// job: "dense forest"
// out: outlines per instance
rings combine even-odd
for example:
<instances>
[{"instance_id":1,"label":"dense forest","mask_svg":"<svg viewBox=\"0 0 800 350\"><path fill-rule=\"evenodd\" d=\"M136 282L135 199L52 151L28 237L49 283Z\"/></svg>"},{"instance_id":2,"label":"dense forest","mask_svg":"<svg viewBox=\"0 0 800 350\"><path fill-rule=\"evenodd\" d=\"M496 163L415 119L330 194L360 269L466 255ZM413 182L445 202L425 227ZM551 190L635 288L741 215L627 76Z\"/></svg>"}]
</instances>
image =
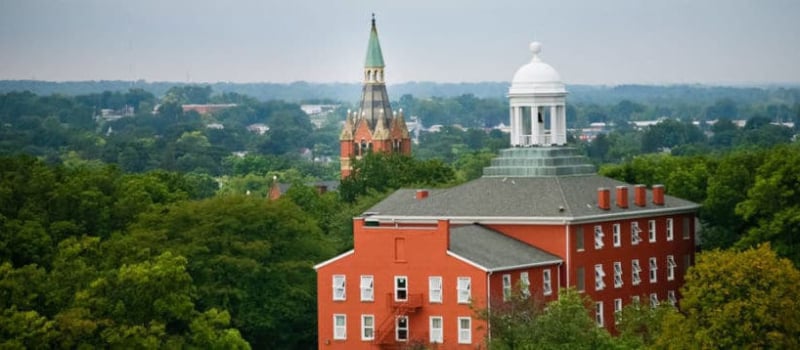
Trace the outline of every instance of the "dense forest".
<instances>
[{"instance_id":1,"label":"dense forest","mask_svg":"<svg viewBox=\"0 0 800 350\"><path fill-rule=\"evenodd\" d=\"M315 347L316 306L314 265L352 247L352 218L400 186L449 186L476 178L498 150L508 146L507 135L488 128L506 120L508 113L505 98L468 94L434 97L403 94L393 105L429 124L445 124L440 133L422 132L412 158L371 154L355 163L355 175L342 182L338 191L320 194L307 183L338 178L338 126L351 102L342 102L318 128L295 102L256 98L239 92L217 90L218 86L180 85L154 92L140 87L68 95L12 91L0 96L0 348L247 348L306 349ZM668 193L701 203L702 252L688 276L679 308L628 307L621 316L617 338L594 326L581 296L565 292L562 299L547 308L522 299L514 313L485 315L509 322L492 340L492 348L546 348L570 338L569 348L798 347L800 308L797 287L800 275L800 145L795 141L800 119L798 88L713 88L705 96L688 87L597 88L607 97L571 98L568 113L571 128L583 128L596 121L615 125L592 141L570 140L600 167L601 174L633 183L664 183ZM233 103L237 106L205 115L180 108L185 103ZM274 181L294 184L279 200L265 198ZM659 123L637 129L631 122L663 118ZM247 129L251 124L266 124L270 129L261 135ZM102 111L129 111L119 118L107 118ZM624 99L606 99L612 90L619 92Z\"/></svg>"}]
</instances>

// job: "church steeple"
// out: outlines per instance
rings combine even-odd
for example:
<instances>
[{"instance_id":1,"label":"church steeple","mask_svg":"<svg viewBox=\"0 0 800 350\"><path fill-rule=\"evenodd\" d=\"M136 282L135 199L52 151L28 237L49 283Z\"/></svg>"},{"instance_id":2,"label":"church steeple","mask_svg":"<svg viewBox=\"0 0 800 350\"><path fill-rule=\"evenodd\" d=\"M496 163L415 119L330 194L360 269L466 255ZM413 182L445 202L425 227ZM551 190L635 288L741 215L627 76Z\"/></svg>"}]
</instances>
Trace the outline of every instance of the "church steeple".
<instances>
[{"instance_id":1,"label":"church steeple","mask_svg":"<svg viewBox=\"0 0 800 350\"><path fill-rule=\"evenodd\" d=\"M378 37L375 18L374 13L372 16L372 23L365 64L365 69L374 68L384 68L384 64L383 57Z\"/></svg>"},{"instance_id":2,"label":"church steeple","mask_svg":"<svg viewBox=\"0 0 800 350\"><path fill-rule=\"evenodd\" d=\"M353 157L357 159L369 152L403 153L407 155L411 154L411 145L404 119L392 112L384 79L384 72L385 64L378 36L375 18L373 13L364 69L362 96L358 111L349 113L340 137L341 152L340 157L342 178L349 176L352 166L351 161Z\"/></svg>"}]
</instances>

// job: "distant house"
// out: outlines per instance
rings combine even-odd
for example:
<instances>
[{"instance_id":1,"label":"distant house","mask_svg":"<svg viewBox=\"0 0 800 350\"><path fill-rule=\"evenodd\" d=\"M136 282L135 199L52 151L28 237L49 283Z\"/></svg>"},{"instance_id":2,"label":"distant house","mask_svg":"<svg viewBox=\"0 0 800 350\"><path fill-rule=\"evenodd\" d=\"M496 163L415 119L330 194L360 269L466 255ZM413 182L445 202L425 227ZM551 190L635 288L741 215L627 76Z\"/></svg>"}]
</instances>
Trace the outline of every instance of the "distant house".
<instances>
[{"instance_id":1,"label":"distant house","mask_svg":"<svg viewBox=\"0 0 800 350\"><path fill-rule=\"evenodd\" d=\"M220 123L211 123L206 125L206 128L211 129L219 130L223 130L224 129L224 125Z\"/></svg>"},{"instance_id":2,"label":"distant house","mask_svg":"<svg viewBox=\"0 0 800 350\"><path fill-rule=\"evenodd\" d=\"M256 133L260 135L264 135L266 132L270 130L269 126L266 125L261 123L255 123L257 124L252 124L248 126L247 125L247 130L251 132Z\"/></svg>"},{"instance_id":3,"label":"distant house","mask_svg":"<svg viewBox=\"0 0 800 350\"><path fill-rule=\"evenodd\" d=\"M194 111L202 115L209 114L222 110L229 108L236 107L238 104L185 104L181 106L184 113L191 111Z\"/></svg>"}]
</instances>

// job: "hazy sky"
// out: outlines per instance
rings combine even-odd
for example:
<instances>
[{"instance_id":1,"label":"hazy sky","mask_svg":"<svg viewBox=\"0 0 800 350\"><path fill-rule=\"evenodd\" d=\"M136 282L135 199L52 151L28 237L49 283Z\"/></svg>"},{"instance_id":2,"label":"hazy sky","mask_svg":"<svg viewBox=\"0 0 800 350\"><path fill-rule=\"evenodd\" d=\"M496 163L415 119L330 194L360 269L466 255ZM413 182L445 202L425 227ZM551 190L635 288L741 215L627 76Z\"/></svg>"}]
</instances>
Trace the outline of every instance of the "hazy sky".
<instances>
[{"instance_id":1,"label":"hazy sky","mask_svg":"<svg viewBox=\"0 0 800 350\"><path fill-rule=\"evenodd\" d=\"M0 79L79 80L127 80L212 82L221 81L246 82L359 82L366 51L370 14L375 11L385 60L387 82L426 81L452 82L509 81L517 69L531 59L527 44L534 40L543 42L542 58L557 69L566 83L613 84L630 83L696 83L719 84L800 82L800 0L688 0L550 1L458 0L346 1L320 0L0 0Z\"/></svg>"}]
</instances>

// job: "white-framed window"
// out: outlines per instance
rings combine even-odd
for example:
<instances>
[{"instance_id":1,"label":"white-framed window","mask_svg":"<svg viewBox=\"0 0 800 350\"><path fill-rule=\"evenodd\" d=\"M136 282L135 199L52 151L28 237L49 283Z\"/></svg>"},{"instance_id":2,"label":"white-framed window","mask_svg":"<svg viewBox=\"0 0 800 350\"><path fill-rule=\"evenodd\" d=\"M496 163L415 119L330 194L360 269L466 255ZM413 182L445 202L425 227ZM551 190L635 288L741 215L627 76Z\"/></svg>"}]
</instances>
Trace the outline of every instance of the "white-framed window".
<instances>
[{"instance_id":1,"label":"white-framed window","mask_svg":"<svg viewBox=\"0 0 800 350\"><path fill-rule=\"evenodd\" d=\"M342 314L333 314L334 321L333 326L334 327L333 331L334 333L333 338L336 340L346 340L346 315Z\"/></svg>"},{"instance_id":2,"label":"white-framed window","mask_svg":"<svg viewBox=\"0 0 800 350\"><path fill-rule=\"evenodd\" d=\"M632 262L632 266L631 270L632 274L632 285L639 285L641 282L640 274L642 270L641 269L640 264L638 259L633 259Z\"/></svg>"},{"instance_id":3,"label":"white-framed window","mask_svg":"<svg viewBox=\"0 0 800 350\"><path fill-rule=\"evenodd\" d=\"M409 328L408 321L408 316L396 316L396 328L395 326L396 339L398 341L407 341L409 336L408 332Z\"/></svg>"},{"instance_id":4,"label":"white-framed window","mask_svg":"<svg viewBox=\"0 0 800 350\"><path fill-rule=\"evenodd\" d=\"M472 342L471 321L471 317L458 317L458 344L471 344Z\"/></svg>"},{"instance_id":5,"label":"white-framed window","mask_svg":"<svg viewBox=\"0 0 800 350\"><path fill-rule=\"evenodd\" d=\"M471 277L458 277L457 281L458 303L469 303L471 298Z\"/></svg>"},{"instance_id":6,"label":"white-framed window","mask_svg":"<svg viewBox=\"0 0 800 350\"><path fill-rule=\"evenodd\" d=\"M616 247L620 247L621 245L621 228L619 223L616 223L612 225L613 230L613 246Z\"/></svg>"},{"instance_id":7,"label":"white-framed window","mask_svg":"<svg viewBox=\"0 0 800 350\"><path fill-rule=\"evenodd\" d=\"M614 284L615 288L619 288L622 287L623 283L623 276L622 263L620 262L614 262L613 267L614 265Z\"/></svg>"},{"instance_id":8,"label":"white-framed window","mask_svg":"<svg viewBox=\"0 0 800 350\"><path fill-rule=\"evenodd\" d=\"M406 276L395 276L395 301L406 301L408 297L408 281Z\"/></svg>"},{"instance_id":9,"label":"white-framed window","mask_svg":"<svg viewBox=\"0 0 800 350\"><path fill-rule=\"evenodd\" d=\"M430 341L432 343L439 343L439 344L443 343L443 318L440 316L431 316L430 319L430 331L429 329Z\"/></svg>"},{"instance_id":10,"label":"white-framed window","mask_svg":"<svg viewBox=\"0 0 800 350\"><path fill-rule=\"evenodd\" d=\"M585 291L585 274L584 267L578 267L576 270L576 288L578 292L581 292Z\"/></svg>"},{"instance_id":11,"label":"white-framed window","mask_svg":"<svg viewBox=\"0 0 800 350\"><path fill-rule=\"evenodd\" d=\"M602 228L602 226L598 225L596 225L594 229L595 247L595 249L601 249L604 245L603 241L604 235Z\"/></svg>"},{"instance_id":12,"label":"white-framed window","mask_svg":"<svg viewBox=\"0 0 800 350\"><path fill-rule=\"evenodd\" d=\"M673 255L668 255L667 258L667 280L670 281L674 280L675 276L675 271L677 266Z\"/></svg>"},{"instance_id":13,"label":"white-framed window","mask_svg":"<svg viewBox=\"0 0 800 350\"><path fill-rule=\"evenodd\" d=\"M667 294L669 303L674 307L677 306L677 302L676 295L674 290L668 290Z\"/></svg>"},{"instance_id":14,"label":"white-framed window","mask_svg":"<svg viewBox=\"0 0 800 350\"><path fill-rule=\"evenodd\" d=\"M525 298L529 297L531 293L530 292L530 284L529 275L527 271L520 273L520 281L521 295Z\"/></svg>"},{"instance_id":15,"label":"white-framed window","mask_svg":"<svg viewBox=\"0 0 800 350\"><path fill-rule=\"evenodd\" d=\"M685 254L683 258L683 273L685 274L688 269L691 265L692 261L691 254Z\"/></svg>"},{"instance_id":16,"label":"white-framed window","mask_svg":"<svg viewBox=\"0 0 800 350\"><path fill-rule=\"evenodd\" d=\"M655 257L651 257L650 259L649 257L649 279L650 283L656 283L657 281L657 261Z\"/></svg>"},{"instance_id":17,"label":"white-framed window","mask_svg":"<svg viewBox=\"0 0 800 350\"><path fill-rule=\"evenodd\" d=\"M614 299L614 311L615 325L619 324L619 322L623 306L621 298L618 298Z\"/></svg>"},{"instance_id":18,"label":"white-framed window","mask_svg":"<svg viewBox=\"0 0 800 350\"><path fill-rule=\"evenodd\" d=\"M346 300L346 279L345 275L333 275L333 301L342 301Z\"/></svg>"},{"instance_id":19,"label":"white-framed window","mask_svg":"<svg viewBox=\"0 0 800 350\"><path fill-rule=\"evenodd\" d=\"M657 293L651 293L650 296L650 304L651 308L656 308L659 306L659 302Z\"/></svg>"},{"instance_id":20,"label":"white-framed window","mask_svg":"<svg viewBox=\"0 0 800 350\"><path fill-rule=\"evenodd\" d=\"M373 276L369 275L362 275L360 282L361 297L361 301L374 301L374 281Z\"/></svg>"},{"instance_id":21,"label":"white-framed window","mask_svg":"<svg viewBox=\"0 0 800 350\"><path fill-rule=\"evenodd\" d=\"M604 289L605 287L604 279L605 275L602 264L598 264L596 265L595 266L595 290L599 291Z\"/></svg>"},{"instance_id":22,"label":"white-framed window","mask_svg":"<svg viewBox=\"0 0 800 350\"><path fill-rule=\"evenodd\" d=\"M648 223L648 232L649 242L651 243L655 243L657 239L656 222L655 220L649 220Z\"/></svg>"},{"instance_id":23,"label":"white-framed window","mask_svg":"<svg viewBox=\"0 0 800 350\"><path fill-rule=\"evenodd\" d=\"M375 328L374 315L361 315L361 339L365 341L374 340Z\"/></svg>"},{"instance_id":24,"label":"white-framed window","mask_svg":"<svg viewBox=\"0 0 800 350\"><path fill-rule=\"evenodd\" d=\"M666 221L666 240L668 241L672 241L674 237L674 225L673 218L667 218Z\"/></svg>"},{"instance_id":25,"label":"white-framed window","mask_svg":"<svg viewBox=\"0 0 800 350\"><path fill-rule=\"evenodd\" d=\"M551 271L550 269L546 269L544 270L543 271L543 294L546 295L551 295L552 293L552 284Z\"/></svg>"},{"instance_id":26,"label":"white-framed window","mask_svg":"<svg viewBox=\"0 0 800 350\"><path fill-rule=\"evenodd\" d=\"M631 241L632 245L637 245L642 241L641 238L640 233L641 235L641 230L639 227L638 222L633 221L635 222L631 222Z\"/></svg>"},{"instance_id":27,"label":"white-framed window","mask_svg":"<svg viewBox=\"0 0 800 350\"><path fill-rule=\"evenodd\" d=\"M442 276L429 276L429 303L442 303Z\"/></svg>"},{"instance_id":28,"label":"white-framed window","mask_svg":"<svg viewBox=\"0 0 800 350\"><path fill-rule=\"evenodd\" d=\"M690 239L691 234L690 229L690 218L686 217L684 217L682 221L683 225L682 226L682 237L685 241L686 240Z\"/></svg>"},{"instance_id":29,"label":"white-framed window","mask_svg":"<svg viewBox=\"0 0 800 350\"><path fill-rule=\"evenodd\" d=\"M575 243L576 251L584 251L584 231L582 226L577 226L575 231L574 233L575 239Z\"/></svg>"},{"instance_id":30,"label":"white-framed window","mask_svg":"<svg viewBox=\"0 0 800 350\"><path fill-rule=\"evenodd\" d=\"M603 302L597 301L599 302L595 302L595 315L596 323L598 327L603 327L604 323L603 310Z\"/></svg>"},{"instance_id":31,"label":"white-framed window","mask_svg":"<svg viewBox=\"0 0 800 350\"><path fill-rule=\"evenodd\" d=\"M502 277L503 299L504 301L508 301L511 297L512 288L511 281L511 275L509 274L503 274Z\"/></svg>"}]
</instances>

